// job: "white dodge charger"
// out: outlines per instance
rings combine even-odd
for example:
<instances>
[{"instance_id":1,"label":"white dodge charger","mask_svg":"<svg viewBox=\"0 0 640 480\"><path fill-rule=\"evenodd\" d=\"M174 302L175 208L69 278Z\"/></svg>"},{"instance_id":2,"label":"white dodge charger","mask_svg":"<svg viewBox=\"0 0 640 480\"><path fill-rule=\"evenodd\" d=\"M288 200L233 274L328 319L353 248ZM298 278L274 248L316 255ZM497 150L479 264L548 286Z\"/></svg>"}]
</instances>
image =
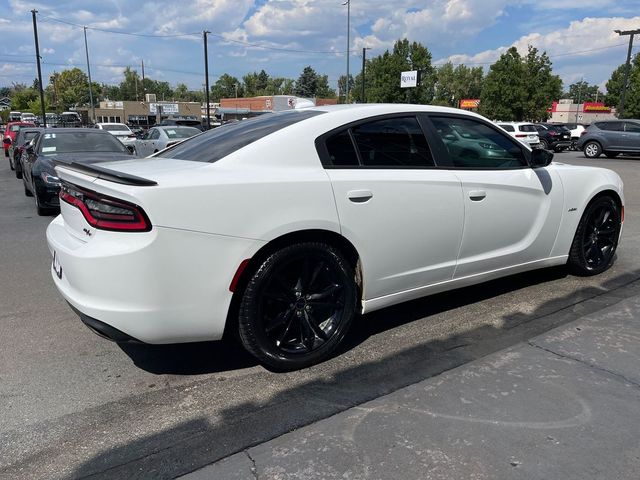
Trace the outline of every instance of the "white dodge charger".
<instances>
[{"instance_id":1,"label":"white dodge charger","mask_svg":"<svg viewBox=\"0 0 640 480\"><path fill-rule=\"evenodd\" d=\"M358 105L311 108L267 115L210 130L148 158L88 165L60 164L56 169L61 180L61 214L48 226L47 239L53 257L52 276L60 292L88 327L111 340L168 343L220 339L225 331L238 333L244 347L266 365L281 369L301 368L327 359L345 337L354 316L411 299L541 267L566 264L578 275L602 273L613 262L624 219L623 185L619 176L610 170L551 163L552 153L539 149L533 151L479 115L449 108L412 105Z\"/></svg>"}]
</instances>

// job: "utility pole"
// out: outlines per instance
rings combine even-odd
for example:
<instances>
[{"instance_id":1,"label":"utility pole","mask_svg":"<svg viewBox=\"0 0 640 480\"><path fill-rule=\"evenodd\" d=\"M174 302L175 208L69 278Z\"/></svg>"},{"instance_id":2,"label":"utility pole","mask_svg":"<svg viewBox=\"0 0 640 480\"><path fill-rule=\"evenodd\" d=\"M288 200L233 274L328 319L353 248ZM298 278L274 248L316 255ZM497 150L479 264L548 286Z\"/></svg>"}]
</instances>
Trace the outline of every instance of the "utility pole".
<instances>
[{"instance_id":1,"label":"utility pole","mask_svg":"<svg viewBox=\"0 0 640 480\"><path fill-rule=\"evenodd\" d=\"M39 91L41 103L42 122L44 128L46 128L46 116L44 98L42 78L41 69L38 38L37 25L36 15L39 11L35 10L31 10L32 15L35 44L37 67L39 86Z\"/></svg>"},{"instance_id":2,"label":"utility pole","mask_svg":"<svg viewBox=\"0 0 640 480\"><path fill-rule=\"evenodd\" d=\"M367 47L363 47L362 52L362 70L361 74L362 80L362 92L361 90L362 96L361 94L362 103L366 103L365 94L365 73L366 57L366 53Z\"/></svg>"},{"instance_id":3,"label":"utility pole","mask_svg":"<svg viewBox=\"0 0 640 480\"><path fill-rule=\"evenodd\" d=\"M625 96L626 92L630 68L630 64L634 35L640 33L640 29L625 31L617 30L613 31L621 36L629 36L629 43L625 71L624 80L619 104L618 113L618 118L623 117Z\"/></svg>"},{"instance_id":4,"label":"utility pole","mask_svg":"<svg viewBox=\"0 0 640 480\"><path fill-rule=\"evenodd\" d=\"M87 28L88 27L84 26L84 35L85 47L87 66L89 86L89 93L91 109L91 121L95 123L95 108L93 100L91 75L88 50L87 35Z\"/></svg>"},{"instance_id":5,"label":"utility pole","mask_svg":"<svg viewBox=\"0 0 640 480\"><path fill-rule=\"evenodd\" d=\"M145 79L144 65L144 61L142 58L141 63L142 81L142 85L143 97L145 100L146 102L146 90L144 81Z\"/></svg>"},{"instance_id":6,"label":"utility pole","mask_svg":"<svg viewBox=\"0 0 640 480\"><path fill-rule=\"evenodd\" d=\"M206 89L205 98L206 103L207 129L211 129L210 120L210 109L209 84L208 61L208 53L207 36L210 31L203 31L204 47L204 53L205 75L205 85Z\"/></svg>"},{"instance_id":7,"label":"utility pole","mask_svg":"<svg viewBox=\"0 0 640 480\"><path fill-rule=\"evenodd\" d=\"M345 103L348 103L349 93L349 63L350 41L350 0L346 0L346 2L342 4L347 6L347 38L346 61L346 88Z\"/></svg>"}]
</instances>

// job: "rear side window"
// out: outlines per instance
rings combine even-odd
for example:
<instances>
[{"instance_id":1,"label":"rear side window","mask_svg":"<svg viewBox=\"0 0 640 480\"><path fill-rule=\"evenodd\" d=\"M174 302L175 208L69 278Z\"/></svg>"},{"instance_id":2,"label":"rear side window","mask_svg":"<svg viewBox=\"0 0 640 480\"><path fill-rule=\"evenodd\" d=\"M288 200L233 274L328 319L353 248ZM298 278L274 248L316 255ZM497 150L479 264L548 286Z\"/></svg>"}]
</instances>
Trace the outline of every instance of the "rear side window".
<instances>
[{"instance_id":1,"label":"rear side window","mask_svg":"<svg viewBox=\"0 0 640 480\"><path fill-rule=\"evenodd\" d=\"M402 118L392 118L369 122L352 128L352 134L359 151L363 166L399 168L433 167L434 163L421 127L415 117L406 117Z\"/></svg>"},{"instance_id":2,"label":"rear side window","mask_svg":"<svg viewBox=\"0 0 640 480\"><path fill-rule=\"evenodd\" d=\"M640 133L640 125L632 122L625 122L625 131L627 132Z\"/></svg>"},{"instance_id":3,"label":"rear side window","mask_svg":"<svg viewBox=\"0 0 640 480\"><path fill-rule=\"evenodd\" d=\"M518 126L518 130L522 132L531 132L536 133L537 131L535 126L531 124L525 124L527 125L522 125Z\"/></svg>"},{"instance_id":4,"label":"rear side window","mask_svg":"<svg viewBox=\"0 0 640 480\"><path fill-rule=\"evenodd\" d=\"M426 168L435 166L433 158L420 124L415 116L406 117L390 117L358 124L330 136L325 140L328 162L324 162L326 166L344 167L387 168Z\"/></svg>"},{"instance_id":5,"label":"rear side window","mask_svg":"<svg viewBox=\"0 0 640 480\"><path fill-rule=\"evenodd\" d=\"M156 156L178 159L213 163L230 154L262 138L286 127L323 113L319 111L303 110L291 110L279 113L266 114L262 116L225 125L188 139L165 150Z\"/></svg>"}]
</instances>

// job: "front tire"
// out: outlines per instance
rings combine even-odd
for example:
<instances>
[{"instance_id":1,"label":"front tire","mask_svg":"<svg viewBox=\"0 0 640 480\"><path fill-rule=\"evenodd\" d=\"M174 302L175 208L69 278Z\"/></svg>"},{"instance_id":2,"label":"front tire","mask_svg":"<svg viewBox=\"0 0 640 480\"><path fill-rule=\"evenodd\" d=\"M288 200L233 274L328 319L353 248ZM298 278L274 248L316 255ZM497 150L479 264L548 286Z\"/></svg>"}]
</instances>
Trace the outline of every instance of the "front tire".
<instances>
[{"instance_id":1,"label":"front tire","mask_svg":"<svg viewBox=\"0 0 640 480\"><path fill-rule=\"evenodd\" d=\"M584 146L583 150L585 157L593 159L597 158L601 155L602 149L599 143L595 142L587 142Z\"/></svg>"},{"instance_id":2,"label":"front tire","mask_svg":"<svg viewBox=\"0 0 640 480\"><path fill-rule=\"evenodd\" d=\"M304 368L327 359L341 343L349 328L356 311L357 293L354 269L337 249L327 244L314 242L295 244L284 248L268 256L257 269L249 281L242 297L239 313L239 336L244 347L264 364L279 370L291 370Z\"/></svg>"},{"instance_id":3,"label":"front tire","mask_svg":"<svg viewBox=\"0 0 640 480\"><path fill-rule=\"evenodd\" d=\"M613 198L606 196L595 198L587 207L578 225L570 251L568 263L573 273L583 276L589 276L601 273L608 269L613 262L618 243L621 226L620 208Z\"/></svg>"}]
</instances>

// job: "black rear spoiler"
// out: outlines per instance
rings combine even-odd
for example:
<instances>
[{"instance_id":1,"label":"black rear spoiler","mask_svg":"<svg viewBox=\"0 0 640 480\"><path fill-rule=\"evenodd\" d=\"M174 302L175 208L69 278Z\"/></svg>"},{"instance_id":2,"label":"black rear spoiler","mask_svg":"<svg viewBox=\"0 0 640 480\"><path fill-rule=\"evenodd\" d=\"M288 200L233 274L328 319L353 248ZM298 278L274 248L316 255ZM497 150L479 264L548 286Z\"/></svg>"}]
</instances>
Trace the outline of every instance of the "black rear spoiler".
<instances>
[{"instance_id":1,"label":"black rear spoiler","mask_svg":"<svg viewBox=\"0 0 640 480\"><path fill-rule=\"evenodd\" d=\"M126 185L143 186L153 186L157 185L157 182L152 180L129 174L112 170L92 164L84 164L76 162L70 162L56 161L55 164L61 166L67 169L94 176L99 179Z\"/></svg>"}]
</instances>

